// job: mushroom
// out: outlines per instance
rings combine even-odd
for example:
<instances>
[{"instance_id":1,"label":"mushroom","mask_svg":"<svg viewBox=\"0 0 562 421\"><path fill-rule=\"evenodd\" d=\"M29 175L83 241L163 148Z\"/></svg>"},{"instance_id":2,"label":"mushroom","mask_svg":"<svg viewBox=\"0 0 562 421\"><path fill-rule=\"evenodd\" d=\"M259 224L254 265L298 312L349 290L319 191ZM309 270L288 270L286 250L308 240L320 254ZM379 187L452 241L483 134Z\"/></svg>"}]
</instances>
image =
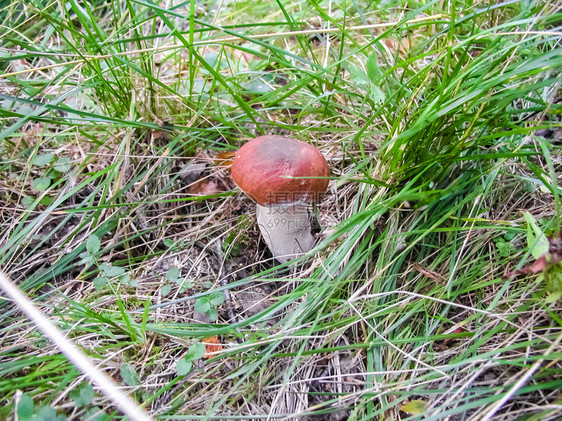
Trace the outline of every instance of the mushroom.
<instances>
[{"instance_id":1,"label":"mushroom","mask_svg":"<svg viewBox=\"0 0 562 421\"><path fill-rule=\"evenodd\" d=\"M328 183L329 168L324 157L317 148L304 142L283 136L267 135L255 138L244 145L236 152L231 168L233 181L257 204L257 219L260 230L266 243L276 260L284 264L306 253L312 249L315 243L308 214L308 204L314 201L318 196L326 191Z\"/></svg>"}]
</instances>

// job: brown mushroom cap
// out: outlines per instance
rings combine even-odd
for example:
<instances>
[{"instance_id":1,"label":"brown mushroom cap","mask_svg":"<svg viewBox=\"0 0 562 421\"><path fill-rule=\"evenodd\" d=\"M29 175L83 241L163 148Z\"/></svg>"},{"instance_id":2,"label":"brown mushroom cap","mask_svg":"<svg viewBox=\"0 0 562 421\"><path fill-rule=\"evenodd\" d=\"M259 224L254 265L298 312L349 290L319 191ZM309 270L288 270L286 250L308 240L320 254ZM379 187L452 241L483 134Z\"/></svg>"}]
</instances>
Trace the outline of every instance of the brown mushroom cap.
<instances>
[{"instance_id":1,"label":"brown mushroom cap","mask_svg":"<svg viewBox=\"0 0 562 421\"><path fill-rule=\"evenodd\" d=\"M325 159L318 149L311 145L301 141L283 136L265 135L256 138L243 145L235 155L231 168L232 179L255 202L263 206L315 200L318 194L325 192L329 181L325 178L286 178L282 176L301 177L328 177L329 169Z\"/></svg>"}]
</instances>

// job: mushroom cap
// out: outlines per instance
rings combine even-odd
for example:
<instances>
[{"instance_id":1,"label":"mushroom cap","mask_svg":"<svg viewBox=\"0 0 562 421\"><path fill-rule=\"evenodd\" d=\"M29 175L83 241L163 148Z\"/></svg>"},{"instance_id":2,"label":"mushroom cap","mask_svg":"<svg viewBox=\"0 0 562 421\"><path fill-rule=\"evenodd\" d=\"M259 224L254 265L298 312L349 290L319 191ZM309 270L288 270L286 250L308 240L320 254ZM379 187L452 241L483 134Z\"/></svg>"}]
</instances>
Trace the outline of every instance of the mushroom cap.
<instances>
[{"instance_id":1,"label":"mushroom cap","mask_svg":"<svg viewBox=\"0 0 562 421\"><path fill-rule=\"evenodd\" d=\"M271 135L264 135L256 138L243 145L236 153L231 168L232 177L235 183L253 200L260 205L267 206L308 201L314 201L318 195L326 191L329 180L325 178L290 178L294 177L327 177L329 173L329 168L324 157L316 147L301 141L283 136Z\"/></svg>"}]
</instances>

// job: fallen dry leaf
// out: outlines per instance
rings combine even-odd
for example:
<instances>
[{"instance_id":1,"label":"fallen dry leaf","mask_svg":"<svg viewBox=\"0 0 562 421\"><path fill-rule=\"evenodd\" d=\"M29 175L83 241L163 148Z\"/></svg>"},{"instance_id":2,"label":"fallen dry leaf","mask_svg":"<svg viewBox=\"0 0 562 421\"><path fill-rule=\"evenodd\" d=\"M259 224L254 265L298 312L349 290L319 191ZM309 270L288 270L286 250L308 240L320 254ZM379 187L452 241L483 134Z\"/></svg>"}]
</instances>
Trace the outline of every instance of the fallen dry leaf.
<instances>
[{"instance_id":1,"label":"fallen dry leaf","mask_svg":"<svg viewBox=\"0 0 562 421\"><path fill-rule=\"evenodd\" d=\"M201 178L194 183L188 188L188 193L193 195L202 196L213 195L219 193L224 190L221 190L216 182L208 178Z\"/></svg>"},{"instance_id":2,"label":"fallen dry leaf","mask_svg":"<svg viewBox=\"0 0 562 421\"><path fill-rule=\"evenodd\" d=\"M164 139L168 139L170 135L171 134L167 131L163 130L156 130L152 131L152 136L154 140Z\"/></svg>"},{"instance_id":3,"label":"fallen dry leaf","mask_svg":"<svg viewBox=\"0 0 562 421\"><path fill-rule=\"evenodd\" d=\"M214 160L214 164L215 166L224 167L230 167L232 163L235 153L234 151L227 151L219 153Z\"/></svg>"},{"instance_id":4,"label":"fallen dry leaf","mask_svg":"<svg viewBox=\"0 0 562 421\"><path fill-rule=\"evenodd\" d=\"M562 239L559 234L559 238L548 238L549 244L549 251L543 254L532 264L517 270L509 272L504 275L504 279L512 279L518 276L534 274L544 271L547 267L555 265L560 262L562 262Z\"/></svg>"},{"instance_id":5,"label":"fallen dry leaf","mask_svg":"<svg viewBox=\"0 0 562 421\"><path fill-rule=\"evenodd\" d=\"M203 358L208 359L216 355L214 353L221 351L223 348L218 338L218 336L212 336L214 337L207 338L202 341L206 348L206 352Z\"/></svg>"},{"instance_id":6,"label":"fallen dry leaf","mask_svg":"<svg viewBox=\"0 0 562 421\"><path fill-rule=\"evenodd\" d=\"M444 332L447 334L453 334L464 333L468 332L467 330L462 327L458 327L450 331ZM446 338L443 340L443 344L446 344L450 342L451 340L451 338Z\"/></svg>"},{"instance_id":7,"label":"fallen dry leaf","mask_svg":"<svg viewBox=\"0 0 562 421\"><path fill-rule=\"evenodd\" d=\"M414 263L413 267L416 271L438 283L443 284L447 282L447 279L446 279L441 275L437 272L425 269L419 264L418 263Z\"/></svg>"},{"instance_id":8,"label":"fallen dry leaf","mask_svg":"<svg viewBox=\"0 0 562 421\"><path fill-rule=\"evenodd\" d=\"M401 411L408 413L406 414L415 415L420 415L424 413L426 409L425 405L426 405L425 401L421 400L413 400L401 406Z\"/></svg>"}]
</instances>

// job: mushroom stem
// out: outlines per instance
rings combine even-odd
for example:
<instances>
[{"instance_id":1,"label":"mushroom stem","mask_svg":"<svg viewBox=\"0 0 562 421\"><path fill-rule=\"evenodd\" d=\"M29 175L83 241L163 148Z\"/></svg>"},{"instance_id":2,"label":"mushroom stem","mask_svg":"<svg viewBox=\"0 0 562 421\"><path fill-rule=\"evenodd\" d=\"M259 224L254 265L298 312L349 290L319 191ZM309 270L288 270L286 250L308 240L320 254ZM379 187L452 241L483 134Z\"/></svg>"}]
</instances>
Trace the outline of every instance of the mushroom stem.
<instances>
[{"instance_id":1,"label":"mushroom stem","mask_svg":"<svg viewBox=\"0 0 562 421\"><path fill-rule=\"evenodd\" d=\"M278 262L285 263L300 256L311 250L314 246L315 241L312 232L307 206L303 204L289 204L285 205L276 205L268 207L257 205L257 221L264 240L275 258Z\"/></svg>"}]
</instances>

